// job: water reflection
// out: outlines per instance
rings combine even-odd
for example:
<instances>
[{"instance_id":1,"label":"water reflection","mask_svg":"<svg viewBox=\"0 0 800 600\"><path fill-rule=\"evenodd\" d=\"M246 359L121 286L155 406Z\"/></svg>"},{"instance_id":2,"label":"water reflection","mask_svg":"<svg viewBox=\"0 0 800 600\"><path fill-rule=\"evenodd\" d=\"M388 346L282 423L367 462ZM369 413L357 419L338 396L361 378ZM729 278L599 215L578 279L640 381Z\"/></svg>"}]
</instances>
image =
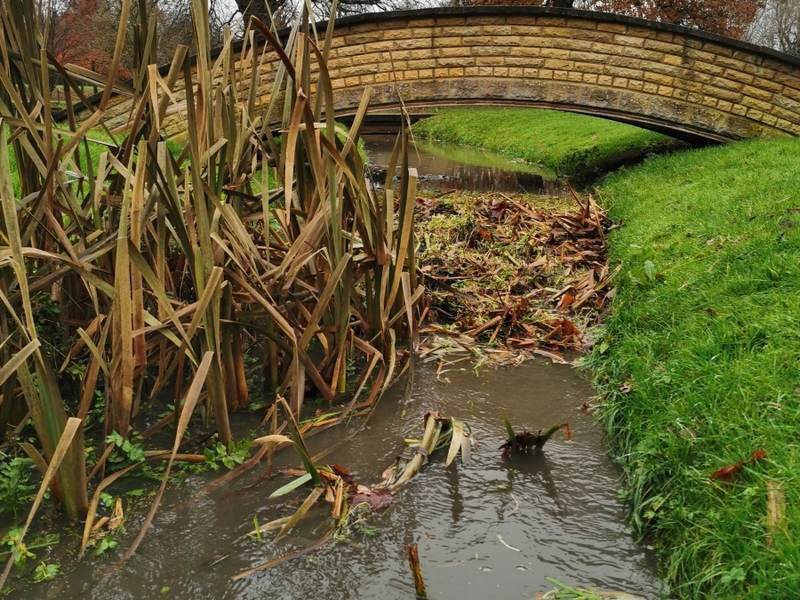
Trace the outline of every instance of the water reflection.
<instances>
[{"instance_id":1,"label":"water reflection","mask_svg":"<svg viewBox=\"0 0 800 600\"><path fill-rule=\"evenodd\" d=\"M416 149L410 156L410 166L417 168L419 177L418 188L435 191L451 190L498 191L506 193L528 193L546 195L558 195L566 191L562 181L558 180L555 174L537 166L508 160L498 156L480 151L439 144L434 145L417 142ZM389 135L371 135L363 137L375 181L381 183L385 180L386 172L396 137Z\"/></svg>"},{"instance_id":2,"label":"water reflection","mask_svg":"<svg viewBox=\"0 0 800 600\"><path fill-rule=\"evenodd\" d=\"M446 481L448 490L448 494L451 500L451 519L454 524L460 521L464 508L464 503L462 495L460 491L458 469L452 464L446 471Z\"/></svg>"}]
</instances>

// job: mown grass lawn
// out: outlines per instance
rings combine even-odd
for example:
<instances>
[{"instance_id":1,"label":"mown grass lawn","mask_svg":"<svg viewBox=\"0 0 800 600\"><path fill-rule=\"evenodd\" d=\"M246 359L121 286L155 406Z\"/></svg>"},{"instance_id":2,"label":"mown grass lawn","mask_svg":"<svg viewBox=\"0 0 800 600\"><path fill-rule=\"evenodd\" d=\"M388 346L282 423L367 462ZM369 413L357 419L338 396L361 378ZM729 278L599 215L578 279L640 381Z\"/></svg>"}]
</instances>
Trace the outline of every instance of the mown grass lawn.
<instances>
[{"instance_id":1,"label":"mown grass lawn","mask_svg":"<svg viewBox=\"0 0 800 600\"><path fill-rule=\"evenodd\" d=\"M414 134L423 139L479 148L514 159L540 165L559 174L585 180L623 164L640 160L648 154L684 148L685 144L669 137L621 123L572 113L551 110L492 107L458 107L447 109L414 125Z\"/></svg>"}]
</instances>

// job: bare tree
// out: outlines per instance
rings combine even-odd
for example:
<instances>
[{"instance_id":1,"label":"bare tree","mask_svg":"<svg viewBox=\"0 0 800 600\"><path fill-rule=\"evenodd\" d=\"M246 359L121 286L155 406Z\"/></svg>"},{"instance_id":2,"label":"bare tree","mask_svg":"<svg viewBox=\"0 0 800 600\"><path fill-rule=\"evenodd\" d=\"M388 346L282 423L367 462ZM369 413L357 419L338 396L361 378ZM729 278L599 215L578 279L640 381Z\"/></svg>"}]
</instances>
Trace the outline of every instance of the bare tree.
<instances>
[{"instance_id":1,"label":"bare tree","mask_svg":"<svg viewBox=\"0 0 800 600\"><path fill-rule=\"evenodd\" d=\"M800 56L800 0L768 0L766 4L759 12L755 20L747 32L746 39L752 42L774 48L781 51Z\"/></svg>"},{"instance_id":2,"label":"bare tree","mask_svg":"<svg viewBox=\"0 0 800 600\"><path fill-rule=\"evenodd\" d=\"M72 63L88 69L96 70L104 74L113 52L113 48L120 17L121 3L114 0L41 0L41 6L49 18L48 48L61 63ZM134 0L128 24L128 33L123 54L123 66L119 73L120 78L128 77L135 66L134 39L145 40L151 19L155 21L157 34L155 41L154 59L157 64L167 64L171 61L177 46L183 44L193 48L194 40L191 12L192 0ZM241 20L240 14L223 0L210 0L211 47L221 46L223 39L223 31L226 26L232 26L235 31Z\"/></svg>"},{"instance_id":3,"label":"bare tree","mask_svg":"<svg viewBox=\"0 0 800 600\"><path fill-rule=\"evenodd\" d=\"M265 24L269 24L273 21L278 28L288 24L295 14L295 8L292 2L288 0L235 0L237 6L244 19L245 26L252 15L255 16Z\"/></svg>"},{"instance_id":4,"label":"bare tree","mask_svg":"<svg viewBox=\"0 0 800 600\"><path fill-rule=\"evenodd\" d=\"M574 4L574 0L453 0L450 5L457 6L548 6L558 8L573 8Z\"/></svg>"}]
</instances>

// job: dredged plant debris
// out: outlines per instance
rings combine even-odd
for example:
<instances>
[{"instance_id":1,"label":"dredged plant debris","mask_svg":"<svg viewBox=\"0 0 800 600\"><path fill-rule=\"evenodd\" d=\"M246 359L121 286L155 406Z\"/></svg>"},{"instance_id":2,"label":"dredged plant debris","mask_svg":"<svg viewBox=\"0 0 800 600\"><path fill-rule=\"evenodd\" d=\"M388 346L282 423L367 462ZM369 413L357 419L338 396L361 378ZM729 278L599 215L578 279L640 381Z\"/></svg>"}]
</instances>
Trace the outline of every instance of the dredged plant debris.
<instances>
[{"instance_id":1,"label":"dredged plant debris","mask_svg":"<svg viewBox=\"0 0 800 600\"><path fill-rule=\"evenodd\" d=\"M418 261L428 289L425 327L421 332L440 337L421 346L422 354L436 352L444 344L440 336L455 338L457 345L467 348L473 343L543 354L558 359L562 350L583 350L592 342L585 334L586 328L596 323L614 292L612 281L615 271L608 270L606 233L616 227L590 195L582 200L574 191L571 198L548 198L526 195L508 195L500 193L475 194L454 192L431 197L417 197L415 206L418 228Z\"/></svg>"}]
</instances>

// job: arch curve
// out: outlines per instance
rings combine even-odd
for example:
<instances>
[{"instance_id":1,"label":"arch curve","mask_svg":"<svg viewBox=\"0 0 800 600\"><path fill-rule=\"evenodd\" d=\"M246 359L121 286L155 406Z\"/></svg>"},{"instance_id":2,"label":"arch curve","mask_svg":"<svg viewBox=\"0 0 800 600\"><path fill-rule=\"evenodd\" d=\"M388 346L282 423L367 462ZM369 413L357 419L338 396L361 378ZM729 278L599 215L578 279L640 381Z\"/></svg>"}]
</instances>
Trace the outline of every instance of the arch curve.
<instances>
[{"instance_id":1,"label":"arch curve","mask_svg":"<svg viewBox=\"0 0 800 600\"><path fill-rule=\"evenodd\" d=\"M622 121L697 142L726 142L743 138L800 135L800 59L770 49L682 27L605 13L545 7L490 7L442 8L356 16L337 20L328 65L338 115L354 113L367 86L372 88L372 110L391 109L403 102L408 108L466 104L531 106L564 110ZM268 50L258 90L263 106L267 103L277 65L277 56ZM113 127L127 114L121 101L108 112ZM174 116L165 123L168 135L179 134L182 121Z\"/></svg>"}]
</instances>

